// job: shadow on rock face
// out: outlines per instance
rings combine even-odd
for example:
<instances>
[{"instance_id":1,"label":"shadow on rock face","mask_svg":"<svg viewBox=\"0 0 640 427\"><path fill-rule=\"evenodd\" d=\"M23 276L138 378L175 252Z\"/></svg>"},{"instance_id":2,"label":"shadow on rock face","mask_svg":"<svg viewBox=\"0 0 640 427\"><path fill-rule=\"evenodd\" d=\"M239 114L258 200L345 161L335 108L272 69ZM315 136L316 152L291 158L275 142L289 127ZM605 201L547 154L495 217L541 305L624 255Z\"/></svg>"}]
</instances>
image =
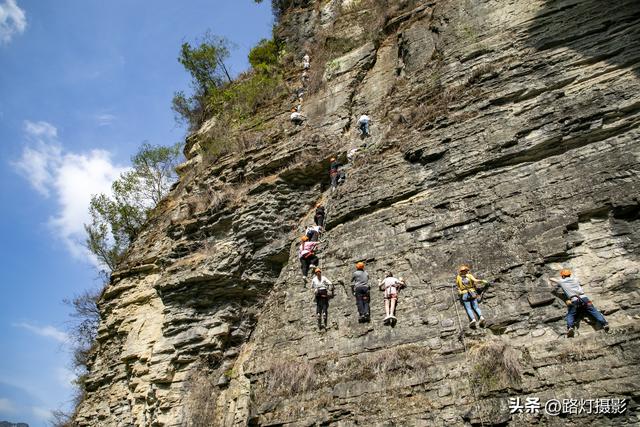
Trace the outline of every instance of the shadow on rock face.
<instances>
[{"instance_id":1,"label":"shadow on rock face","mask_svg":"<svg viewBox=\"0 0 640 427\"><path fill-rule=\"evenodd\" d=\"M555 49L565 47L569 48L584 56L586 64L604 61L619 67L632 67L636 74L640 74L640 0L546 0L545 4L530 24L528 30L528 44L539 51Z\"/></svg>"}]
</instances>

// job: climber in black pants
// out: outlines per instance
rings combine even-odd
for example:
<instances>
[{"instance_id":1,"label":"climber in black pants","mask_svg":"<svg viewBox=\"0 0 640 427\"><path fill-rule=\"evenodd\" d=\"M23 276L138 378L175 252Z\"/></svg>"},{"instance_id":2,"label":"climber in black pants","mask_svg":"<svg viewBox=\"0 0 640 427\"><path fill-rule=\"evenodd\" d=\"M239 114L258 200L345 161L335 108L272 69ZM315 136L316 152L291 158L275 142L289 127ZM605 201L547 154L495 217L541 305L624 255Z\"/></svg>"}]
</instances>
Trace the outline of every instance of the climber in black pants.
<instances>
[{"instance_id":1,"label":"climber in black pants","mask_svg":"<svg viewBox=\"0 0 640 427\"><path fill-rule=\"evenodd\" d=\"M317 226L324 227L325 213L325 208L319 202L316 206L316 209L314 217L314 221Z\"/></svg>"},{"instance_id":2,"label":"climber in black pants","mask_svg":"<svg viewBox=\"0 0 640 427\"><path fill-rule=\"evenodd\" d=\"M344 179L340 180L341 177L344 177L344 173L340 169L343 165L336 160L336 158L330 158L330 167L329 171L331 186L332 191L335 191L338 185L345 181Z\"/></svg>"},{"instance_id":3,"label":"climber in black pants","mask_svg":"<svg viewBox=\"0 0 640 427\"><path fill-rule=\"evenodd\" d=\"M370 296L370 289L368 283L368 273L364 270L365 264L359 261L356 265L356 270L352 276L352 292L355 297L359 314L359 323L370 322L370 308L369 304Z\"/></svg>"},{"instance_id":4,"label":"climber in black pants","mask_svg":"<svg viewBox=\"0 0 640 427\"><path fill-rule=\"evenodd\" d=\"M312 289L313 289L316 302L316 312L318 327L321 330L327 328L328 315L329 299L333 297L334 293L334 287L331 281L323 275L320 268L316 268L314 271L315 276L312 281Z\"/></svg>"},{"instance_id":5,"label":"climber in black pants","mask_svg":"<svg viewBox=\"0 0 640 427\"><path fill-rule=\"evenodd\" d=\"M310 268L313 269L319 265L319 258L315 255L315 251L318 244L318 242L313 242L309 241L309 239L306 235L301 237L301 242L298 251L301 267L303 286L306 285L307 276Z\"/></svg>"}]
</instances>

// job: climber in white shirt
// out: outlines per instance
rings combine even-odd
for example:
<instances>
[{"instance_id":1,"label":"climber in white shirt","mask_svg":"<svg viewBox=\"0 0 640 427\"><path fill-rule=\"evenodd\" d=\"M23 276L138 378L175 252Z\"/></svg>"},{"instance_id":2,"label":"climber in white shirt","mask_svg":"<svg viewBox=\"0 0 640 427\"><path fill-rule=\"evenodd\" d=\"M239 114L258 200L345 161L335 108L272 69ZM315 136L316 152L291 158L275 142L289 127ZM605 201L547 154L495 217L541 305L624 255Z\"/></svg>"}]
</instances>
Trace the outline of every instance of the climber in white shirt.
<instances>
[{"instance_id":1,"label":"climber in white shirt","mask_svg":"<svg viewBox=\"0 0 640 427\"><path fill-rule=\"evenodd\" d=\"M331 281L321 274L323 273L319 267L314 270L315 274L312 281L312 289L313 289L316 302L316 312L318 327L321 330L327 328L327 324L329 300L334 294L334 287Z\"/></svg>"},{"instance_id":2,"label":"climber in white shirt","mask_svg":"<svg viewBox=\"0 0 640 427\"><path fill-rule=\"evenodd\" d=\"M402 278L398 279L394 277L392 271L387 271L385 274L386 278L379 281L379 289L384 292L384 296L386 317L384 319L384 323L387 324L396 320L395 311L399 290L407 286Z\"/></svg>"},{"instance_id":3,"label":"climber in white shirt","mask_svg":"<svg viewBox=\"0 0 640 427\"><path fill-rule=\"evenodd\" d=\"M304 121L306 116L302 115L295 107L291 109L291 113L290 118L291 122L297 126L301 126Z\"/></svg>"},{"instance_id":4,"label":"climber in white shirt","mask_svg":"<svg viewBox=\"0 0 640 427\"><path fill-rule=\"evenodd\" d=\"M369 126L371 122L371 118L368 116L366 112L364 113L366 114L361 115L357 122L359 131L361 136L365 137L370 136L369 130Z\"/></svg>"}]
</instances>

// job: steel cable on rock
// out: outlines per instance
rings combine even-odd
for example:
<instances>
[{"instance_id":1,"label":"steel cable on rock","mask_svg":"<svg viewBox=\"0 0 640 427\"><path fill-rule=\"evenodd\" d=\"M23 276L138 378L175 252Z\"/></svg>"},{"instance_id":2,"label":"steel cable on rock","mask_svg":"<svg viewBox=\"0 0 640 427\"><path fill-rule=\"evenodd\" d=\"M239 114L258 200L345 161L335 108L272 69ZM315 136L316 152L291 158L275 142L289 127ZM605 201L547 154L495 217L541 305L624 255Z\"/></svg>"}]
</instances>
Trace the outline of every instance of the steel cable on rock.
<instances>
[{"instance_id":1,"label":"steel cable on rock","mask_svg":"<svg viewBox=\"0 0 640 427\"><path fill-rule=\"evenodd\" d=\"M457 300L455 291L456 285L452 285L451 287L453 302L460 329L459 334L459 340L462 342L465 355L465 357L468 357L468 352L466 344L464 337L464 333L456 301ZM475 401L476 408L477 408L481 426L485 425L482 415L481 409L480 402L473 385L471 382L470 375L467 375L467 380Z\"/></svg>"}]
</instances>

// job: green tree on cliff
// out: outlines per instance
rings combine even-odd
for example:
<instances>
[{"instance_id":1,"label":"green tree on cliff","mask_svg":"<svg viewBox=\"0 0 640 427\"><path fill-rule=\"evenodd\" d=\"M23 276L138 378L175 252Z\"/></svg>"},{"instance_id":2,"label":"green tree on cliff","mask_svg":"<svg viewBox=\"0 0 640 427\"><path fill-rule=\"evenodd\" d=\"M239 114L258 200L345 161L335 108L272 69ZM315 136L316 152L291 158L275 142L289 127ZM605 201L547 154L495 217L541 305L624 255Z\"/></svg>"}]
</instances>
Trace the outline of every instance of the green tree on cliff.
<instances>
[{"instance_id":1,"label":"green tree on cliff","mask_svg":"<svg viewBox=\"0 0 640 427\"><path fill-rule=\"evenodd\" d=\"M156 146L145 143L132 158L132 169L122 174L112 185L112 195L100 194L92 196L90 205L91 223L85 225L87 236L86 244L88 248L97 258L107 272L112 271L117 267L130 243L136 238L141 228L148 218L151 211L166 195L177 177L175 170L180 157L180 143L170 147Z\"/></svg>"},{"instance_id":2,"label":"green tree on cliff","mask_svg":"<svg viewBox=\"0 0 640 427\"><path fill-rule=\"evenodd\" d=\"M271 0L272 8L273 13L276 19L279 19L284 10L288 8L293 6L297 2L294 0ZM262 3L264 0L253 0L257 3Z\"/></svg>"},{"instance_id":3,"label":"green tree on cliff","mask_svg":"<svg viewBox=\"0 0 640 427\"><path fill-rule=\"evenodd\" d=\"M189 97L182 91L175 92L172 102L172 107L176 114L176 119L187 124L190 129L194 129L205 120L208 113L207 108L207 100L224 85L232 81L228 68L225 63L229 56L229 42L225 39L214 35L210 32L206 32L204 36L197 42L197 46L193 47L190 43L186 42L182 44L178 60L191 75L191 85L194 93Z\"/></svg>"}]
</instances>

